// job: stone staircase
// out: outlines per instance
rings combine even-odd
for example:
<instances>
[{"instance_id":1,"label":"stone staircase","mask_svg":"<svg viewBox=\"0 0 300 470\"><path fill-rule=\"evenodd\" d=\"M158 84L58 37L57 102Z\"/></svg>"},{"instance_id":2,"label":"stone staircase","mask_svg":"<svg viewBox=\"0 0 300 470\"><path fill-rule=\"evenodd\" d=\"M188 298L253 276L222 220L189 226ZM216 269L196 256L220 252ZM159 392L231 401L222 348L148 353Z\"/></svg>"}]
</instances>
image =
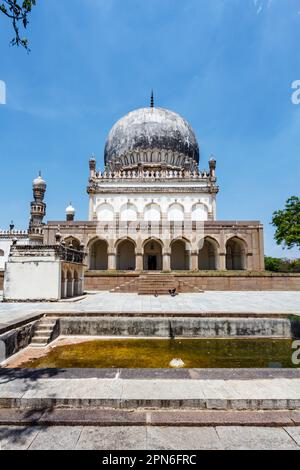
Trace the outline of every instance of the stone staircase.
<instances>
[{"instance_id":1,"label":"stone staircase","mask_svg":"<svg viewBox=\"0 0 300 470\"><path fill-rule=\"evenodd\" d=\"M34 334L32 338L30 346L35 347L44 347L54 339L58 336L58 332L59 331L55 332L55 328L57 324L57 318L50 318L44 317L36 323Z\"/></svg>"},{"instance_id":2,"label":"stone staircase","mask_svg":"<svg viewBox=\"0 0 300 470\"><path fill-rule=\"evenodd\" d=\"M143 274L139 276L137 286L137 291L139 295L148 294L156 294L160 295L165 294L169 294L169 289L173 289L176 288L178 292L178 283L175 278L175 276L171 274L155 273L146 273L148 274Z\"/></svg>"},{"instance_id":3,"label":"stone staircase","mask_svg":"<svg viewBox=\"0 0 300 470\"><path fill-rule=\"evenodd\" d=\"M187 281L183 280L178 281L174 275L159 272L157 273L144 273L139 276L129 280L111 289L110 292L115 293L133 293L154 295L156 292L158 295L169 294L169 289L176 288L176 293L201 293L205 291L200 288Z\"/></svg>"},{"instance_id":4,"label":"stone staircase","mask_svg":"<svg viewBox=\"0 0 300 470\"><path fill-rule=\"evenodd\" d=\"M138 285L139 277L137 277L135 278L125 282L118 286L117 286L110 290L110 292L115 293L129 293L131 292L136 293L138 290Z\"/></svg>"},{"instance_id":5,"label":"stone staircase","mask_svg":"<svg viewBox=\"0 0 300 470\"><path fill-rule=\"evenodd\" d=\"M195 286L189 282L187 281L180 280L179 282L178 291L181 293L202 293L205 291L199 287Z\"/></svg>"}]
</instances>

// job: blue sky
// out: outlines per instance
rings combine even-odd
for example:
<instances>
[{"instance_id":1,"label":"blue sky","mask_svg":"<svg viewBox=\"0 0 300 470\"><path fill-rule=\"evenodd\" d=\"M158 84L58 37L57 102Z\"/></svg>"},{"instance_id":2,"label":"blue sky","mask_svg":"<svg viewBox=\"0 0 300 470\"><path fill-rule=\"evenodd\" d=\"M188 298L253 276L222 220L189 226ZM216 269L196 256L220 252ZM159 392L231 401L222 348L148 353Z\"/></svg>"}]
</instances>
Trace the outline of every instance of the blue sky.
<instances>
[{"instance_id":1,"label":"blue sky","mask_svg":"<svg viewBox=\"0 0 300 470\"><path fill-rule=\"evenodd\" d=\"M269 224L273 210L283 207L288 196L299 194L300 160L300 105L291 104L292 82L300 78L300 0L38 0L31 16L27 35L30 41L31 53L8 45L13 32L7 19L0 14L0 79L5 81L7 88L7 105L0 105L0 228L5 229L13 218L18 229L27 227L32 180L40 169L47 182L47 220L64 219L64 210L70 199L76 208L76 219L86 220L88 211L87 185L89 156L95 152L99 168L103 166L103 153L106 136L115 121L131 110L149 105L150 89L154 88L156 105L174 110L184 116L195 130L201 149L200 168L205 169L210 153L216 156L219 187L218 220L262 220L265 228L265 253L274 256L299 256L299 250L283 251L273 242L273 229Z\"/></svg>"}]
</instances>

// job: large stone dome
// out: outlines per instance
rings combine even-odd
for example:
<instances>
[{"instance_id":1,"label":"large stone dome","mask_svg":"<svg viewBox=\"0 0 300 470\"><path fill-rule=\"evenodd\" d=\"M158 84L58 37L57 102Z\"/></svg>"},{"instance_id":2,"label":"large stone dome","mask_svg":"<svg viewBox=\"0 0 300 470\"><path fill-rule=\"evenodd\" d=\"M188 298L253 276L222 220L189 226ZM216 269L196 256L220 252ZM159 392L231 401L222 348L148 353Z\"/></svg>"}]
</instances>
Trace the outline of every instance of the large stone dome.
<instances>
[{"instance_id":1,"label":"large stone dome","mask_svg":"<svg viewBox=\"0 0 300 470\"><path fill-rule=\"evenodd\" d=\"M186 120L176 113L166 109L155 107L143 108L132 111L116 122L109 133L106 143L104 158L106 166L119 159L123 167L124 161L130 163L130 155L139 153L143 155L152 150L156 152L156 157L151 157L150 163L156 163L162 161L169 163L171 161L180 165L185 161L193 161L193 164L199 164L199 147L194 133L191 127ZM144 163L143 156L138 161ZM131 160L133 163L133 158L131 155Z\"/></svg>"}]
</instances>

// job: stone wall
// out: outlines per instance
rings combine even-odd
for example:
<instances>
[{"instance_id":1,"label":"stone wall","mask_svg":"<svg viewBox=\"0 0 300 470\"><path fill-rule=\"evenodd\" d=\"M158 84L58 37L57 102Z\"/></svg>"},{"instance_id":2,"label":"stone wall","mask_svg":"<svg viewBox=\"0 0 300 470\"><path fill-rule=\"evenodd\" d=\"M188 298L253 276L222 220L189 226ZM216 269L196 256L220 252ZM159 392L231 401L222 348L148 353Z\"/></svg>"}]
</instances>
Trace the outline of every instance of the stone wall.
<instances>
[{"instance_id":1,"label":"stone wall","mask_svg":"<svg viewBox=\"0 0 300 470\"><path fill-rule=\"evenodd\" d=\"M117 275L101 275L103 274L98 275L90 272L86 272L84 279L84 286L85 290L110 290L121 285L139 277L139 274L129 274L121 275L123 274Z\"/></svg>"},{"instance_id":2,"label":"stone wall","mask_svg":"<svg viewBox=\"0 0 300 470\"><path fill-rule=\"evenodd\" d=\"M17 328L9 331L1 335L0 336L0 363L12 355L16 353L30 344L32 337L34 332L35 322L32 322Z\"/></svg>"},{"instance_id":3,"label":"stone wall","mask_svg":"<svg viewBox=\"0 0 300 470\"><path fill-rule=\"evenodd\" d=\"M101 319L92 317L79 317L71 318L60 318L60 334L65 335L117 336L176 337L225 337L248 336L271 337L292 337L293 333L291 321L287 319L249 318L172 318L155 318L151 317L135 318L106 317Z\"/></svg>"},{"instance_id":4,"label":"stone wall","mask_svg":"<svg viewBox=\"0 0 300 470\"><path fill-rule=\"evenodd\" d=\"M278 290L295 291L300 290L300 275L294 274L258 273L229 273L221 274L214 272L202 275L192 274L185 275L175 274L177 281L185 281L191 288L195 286L203 290L233 291L264 290ZM123 274L117 275L98 274L90 271L85 273L85 281L84 279L85 290L110 290L114 288L125 284L138 277L138 273ZM129 290L132 292L132 285Z\"/></svg>"},{"instance_id":5,"label":"stone wall","mask_svg":"<svg viewBox=\"0 0 300 470\"><path fill-rule=\"evenodd\" d=\"M214 252L213 256L216 269L222 271L226 269L241 269L236 267L229 268L227 262L231 252L228 242L232 241L240 246L238 256L242 269L249 271L264 271L263 226L257 221L207 221L201 222L185 220L177 227L176 222L167 220L167 214L162 214L162 218L154 223L149 234L149 221L136 220L131 222L117 220L100 222L92 221L88 222L80 221L50 221L44 228L44 243L49 244L55 243L55 234L59 229L63 240L68 241L72 236L73 242L84 245L87 256L85 261L89 270L115 270L121 269L118 262L118 252L122 240L128 240L133 244L135 256L131 263L137 271L146 269L144 263L146 252L147 242L157 240L161 247L162 269L166 271L171 269L172 248L174 240L180 239L184 241L188 261L185 269L193 271L200 269L209 269L199 265L199 256L204 238ZM100 257L103 261L98 264L94 262L96 245L101 239L104 243L105 250L101 249Z\"/></svg>"},{"instance_id":6,"label":"stone wall","mask_svg":"<svg viewBox=\"0 0 300 470\"><path fill-rule=\"evenodd\" d=\"M230 275L199 276L178 276L177 279L180 280L185 281L191 285L195 286L204 290L232 291L263 290L288 290L286 291L293 290L293 291L300 290L300 276L291 274L289 275L281 274L283 275L242 275L244 274L236 275Z\"/></svg>"}]
</instances>

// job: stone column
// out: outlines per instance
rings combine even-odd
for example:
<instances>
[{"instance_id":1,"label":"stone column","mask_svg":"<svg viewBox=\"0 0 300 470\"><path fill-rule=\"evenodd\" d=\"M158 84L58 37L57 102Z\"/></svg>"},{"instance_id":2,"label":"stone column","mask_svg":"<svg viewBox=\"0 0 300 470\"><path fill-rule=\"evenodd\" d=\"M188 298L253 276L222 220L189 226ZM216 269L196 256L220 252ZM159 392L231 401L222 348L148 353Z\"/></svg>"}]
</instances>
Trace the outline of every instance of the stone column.
<instances>
[{"instance_id":1,"label":"stone column","mask_svg":"<svg viewBox=\"0 0 300 470\"><path fill-rule=\"evenodd\" d=\"M116 253L114 252L108 252L108 270L115 270L116 268Z\"/></svg>"},{"instance_id":2,"label":"stone column","mask_svg":"<svg viewBox=\"0 0 300 470\"><path fill-rule=\"evenodd\" d=\"M66 298L67 296L67 278L66 278L63 284L63 293L62 291L63 298Z\"/></svg>"},{"instance_id":3,"label":"stone column","mask_svg":"<svg viewBox=\"0 0 300 470\"><path fill-rule=\"evenodd\" d=\"M141 252L136 252L135 256L136 264L135 270L138 271L142 271L143 269L143 253Z\"/></svg>"},{"instance_id":4,"label":"stone column","mask_svg":"<svg viewBox=\"0 0 300 470\"><path fill-rule=\"evenodd\" d=\"M71 296L74 297L75 293L75 284L76 280L75 282L74 277L71 282Z\"/></svg>"},{"instance_id":5,"label":"stone column","mask_svg":"<svg viewBox=\"0 0 300 470\"><path fill-rule=\"evenodd\" d=\"M198 252L196 251L191 251L190 262L190 269L193 270L191 271L198 270Z\"/></svg>"},{"instance_id":6,"label":"stone column","mask_svg":"<svg viewBox=\"0 0 300 470\"><path fill-rule=\"evenodd\" d=\"M222 253L224 252L220 253L219 254L219 261L217 265L218 265L218 270L226 270L226 253Z\"/></svg>"},{"instance_id":7,"label":"stone column","mask_svg":"<svg viewBox=\"0 0 300 470\"><path fill-rule=\"evenodd\" d=\"M171 256L170 252L166 252L164 253L163 254L163 265L162 267L163 271L170 271L171 269Z\"/></svg>"},{"instance_id":8,"label":"stone column","mask_svg":"<svg viewBox=\"0 0 300 470\"><path fill-rule=\"evenodd\" d=\"M259 241L258 241L259 259L259 270L263 270L262 271L265 269L264 252L264 243L263 232L263 228L264 227L260 226L258 231L258 235Z\"/></svg>"},{"instance_id":9,"label":"stone column","mask_svg":"<svg viewBox=\"0 0 300 470\"><path fill-rule=\"evenodd\" d=\"M80 288L80 295L82 295L84 290L84 277L82 274L80 277L80 286L79 284Z\"/></svg>"},{"instance_id":10,"label":"stone column","mask_svg":"<svg viewBox=\"0 0 300 470\"><path fill-rule=\"evenodd\" d=\"M94 195L90 194L89 201L89 220L91 221L93 220L94 212Z\"/></svg>"},{"instance_id":11,"label":"stone column","mask_svg":"<svg viewBox=\"0 0 300 470\"><path fill-rule=\"evenodd\" d=\"M214 194L211 195L211 199L212 215L212 219L210 220L216 220L216 195Z\"/></svg>"}]
</instances>

